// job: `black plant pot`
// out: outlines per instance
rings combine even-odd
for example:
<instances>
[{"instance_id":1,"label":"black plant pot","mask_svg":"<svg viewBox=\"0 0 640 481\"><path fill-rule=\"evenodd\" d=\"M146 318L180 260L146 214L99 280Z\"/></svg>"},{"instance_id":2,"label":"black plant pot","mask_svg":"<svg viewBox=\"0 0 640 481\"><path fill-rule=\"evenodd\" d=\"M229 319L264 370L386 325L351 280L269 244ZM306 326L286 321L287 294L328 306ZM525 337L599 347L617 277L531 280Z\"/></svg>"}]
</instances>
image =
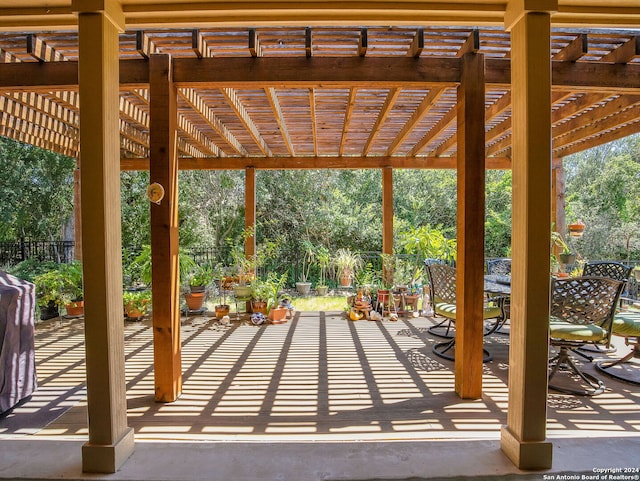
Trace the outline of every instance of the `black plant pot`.
<instances>
[{"instance_id":1,"label":"black plant pot","mask_svg":"<svg viewBox=\"0 0 640 481\"><path fill-rule=\"evenodd\" d=\"M53 301L49 301L48 306L40 306L40 320L47 320L53 318L59 317L60 316L57 304Z\"/></svg>"},{"instance_id":2,"label":"black plant pot","mask_svg":"<svg viewBox=\"0 0 640 481\"><path fill-rule=\"evenodd\" d=\"M576 254L559 254L559 259L562 264L574 264L576 260Z\"/></svg>"}]
</instances>

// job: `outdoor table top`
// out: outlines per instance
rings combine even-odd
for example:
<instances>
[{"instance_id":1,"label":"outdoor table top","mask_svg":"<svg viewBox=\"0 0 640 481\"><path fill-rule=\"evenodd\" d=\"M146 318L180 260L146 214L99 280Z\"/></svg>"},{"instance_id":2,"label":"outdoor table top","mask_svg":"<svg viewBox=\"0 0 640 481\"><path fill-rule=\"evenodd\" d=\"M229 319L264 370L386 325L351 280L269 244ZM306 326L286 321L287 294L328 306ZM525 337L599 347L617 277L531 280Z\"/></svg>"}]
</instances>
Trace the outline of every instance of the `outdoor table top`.
<instances>
[{"instance_id":1,"label":"outdoor table top","mask_svg":"<svg viewBox=\"0 0 640 481\"><path fill-rule=\"evenodd\" d=\"M511 277L503 275L484 275L484 291L491 294L501 295L508 296L511 294Z\"/></svg>"}]
</instances>

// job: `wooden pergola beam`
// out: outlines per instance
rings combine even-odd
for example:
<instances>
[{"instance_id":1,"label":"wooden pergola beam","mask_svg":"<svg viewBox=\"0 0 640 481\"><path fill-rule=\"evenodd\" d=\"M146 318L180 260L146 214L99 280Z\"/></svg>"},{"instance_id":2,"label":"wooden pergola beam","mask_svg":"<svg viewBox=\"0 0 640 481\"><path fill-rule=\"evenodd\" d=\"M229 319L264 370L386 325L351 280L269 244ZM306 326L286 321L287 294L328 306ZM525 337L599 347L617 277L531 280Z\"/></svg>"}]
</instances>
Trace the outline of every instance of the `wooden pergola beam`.
<instances>
[{"instance_id":1,"label":"wooden pergola beam","mask_svg":"<svg viewBox=\"0 0 640 481\"><path fill-rule=\"evenodd\" d=\"M606 55L602 57L601 61L606 62L611 62L617 64L627 64L640 55L640 36L634 36Z\"/></svg>"},{"instance_id":2,"label":"wooden pergola beam","mask_svg":"<svg viewBox=\"0 0 640 481\"><path fill-rule=\"evenodd\" d=\"M234 157L218 158L214 157L180 158L178 165L180 170L243 170L249 167L254 167L259 170L317 169L379 169L389 166L395 169L457 169L457 157L416 157L410 158L399 156L392 157L386 156L357 157L343 156L328 156L308 157L248 157L240 158ZM121 158L121 170L149 170L149 158ZM486 157L485 162L485 169L507 170L511 168L511 159L507 157Z\"/></svg>"},{"instance_id":3,"label":"wooden pergola beam","mask_svg":"<svg viewBox=\"0 0 640 481\"><path fill-rule=\"evenodd\" d=\"M313 57L309 59L294 57L270 58L220 58L179 58L174 60L174 72L178 87L211 87L258 88L287 86L293 88L330 87L371 87L372 83L381 88L403 87L410 88L441 84L452 86L460 82L460 59L424 57L416 58L399 57L395 58L367 57L364 64L361 57ZM552 66L552 85L561 88L618 92L637 91L640 87L640 63L569 62L553 61ZM0 70L0 89L7 91L15 90L48 91L53 89L64 90L76 90L78 85L77 61L39 63L29 62L3 64ZM149 80L148 66L145 60L120 60L120 87L125 90L148 86ZM511 59L486 59L487 87L509 88Z\"/></svg>"},{"instance_id":4,"label":"wooden pergola beam","mask_svg":"<svg viewBox=\"0 0 640 481\"><path fill-rule=\"evenodd\" d=\"M266 88L265 93L273 112L280 131L288 151L291 156L295 156L295 150L284 116L278 97L276 90L273 88Z\"/></svg>"},{"instance_id":5,"label":"wooden pergola beam","mask_svg":"<svg viewBox=\"0 0 640 481\"><path fill-rule=\"evenodd\" d=\"M271 151L245 107L242 103L237 93L236 89L227 87L220 90L228 103L236 113L238 117L242 122L250 135L263 154L269 156L273 155Z\"/></svg>"},{"instance_id":6,"label":"wooden pergola beam","mask_svg":"<svg viewBox=\"0 0 640 481\"><path fill-rule=\"evenodd\" d=\"M382 126L391 112L397 99L401 92L400 88L391 88L387 94L385 101L382 106L379 113L376 117L374 124L371 129L368 137L363 149L363 155L367 156L375 139L379 133Z\"/></svg>"},{"instance_id":7,"label":"wooden pergola beam","mask_svg":"<svg viewBox=\"0 0 640 481\"><path fill-rule=\"evenodd\" d=\"M424 117L430 110L444 92L446 88L431 88L428 92L397 135L387 148L386 155L389 156L393 154L409 135L415 127Z\"/></svg>"},{"instance_id":8,"label":"wooden pergola beam","mask_svg":"<svg viewBox=\"0 0 640 481\"><path fill-rule=\"evenodd\" d=\"M338 151L340 156L343 155L350 124L353 111L357 95L357 88L353 88L349 90L349 98L347 104L341 137Z\"/></svg>"},{"instance_id":9,"label":"wooden pergola beam","mask_svg":"<svg viewBox=\"0 0 640 481\"><path fill-rule=\"evenodd\" d=\"M563 61L574 62L578 60L588 53L588 41L587 34L579 34L563 48L556 52L552 59L555 61Z\"/></svg>"},{"instance_id":10,"label":"wooden pergola beam","mask_svg":"<svg viewBox=\"0 0 640 481\"><path fill-rule=\"evenodd\" d=\"M576 153L610 142L635 134L640 133L640 118L638 121L630 123L615 129L595 135L588 140L584 140L578 143L567 145L561 148L553 149L554 155L563 156L567 156Z\"/></svg>"}]
</instances>

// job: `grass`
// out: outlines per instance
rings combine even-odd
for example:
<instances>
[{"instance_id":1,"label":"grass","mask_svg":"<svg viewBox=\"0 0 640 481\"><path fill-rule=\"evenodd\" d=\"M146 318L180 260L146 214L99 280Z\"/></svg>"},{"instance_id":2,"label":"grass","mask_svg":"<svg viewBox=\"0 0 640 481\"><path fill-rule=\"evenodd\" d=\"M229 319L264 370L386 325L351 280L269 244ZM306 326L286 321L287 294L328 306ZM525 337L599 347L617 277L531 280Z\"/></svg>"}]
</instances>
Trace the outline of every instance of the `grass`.
<instances>
[{"instance_id":1,"label":"grass","mask_svg":"<svg viewBox=\"0 0 640 481\"><path fill-rule=\"evenodd\" d=\"M291 292L292 298L292 303L296 310L301 311L343 311L347 305L346 302L347 294L331 294L324 296L312 296L298 297L295 292ZM219 298L207 299L206 305L209 310L213 310L215 305L219 302ZM236 309L233 301L233 297L228 297L227 301L231 306L232 312Z\"/></svg>"}]
</instances>

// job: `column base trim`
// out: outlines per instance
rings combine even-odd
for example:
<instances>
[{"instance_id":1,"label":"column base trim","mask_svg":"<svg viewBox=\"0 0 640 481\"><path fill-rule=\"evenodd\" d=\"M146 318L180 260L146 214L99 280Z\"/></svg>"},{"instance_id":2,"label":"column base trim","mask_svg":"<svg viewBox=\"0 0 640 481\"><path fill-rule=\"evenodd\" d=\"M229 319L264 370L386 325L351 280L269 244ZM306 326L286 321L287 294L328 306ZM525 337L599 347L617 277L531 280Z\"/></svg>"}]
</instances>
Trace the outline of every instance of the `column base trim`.
<instances>
[{"instance_id":1,"label":"column base trim","mask_svg":"<svg viewBox=\"0 0 640 481\"><path fill-rule=\"evenodd\" d=\"M511 431L507 426L503 426L501 430L501 449L518 469L527 470L538 470L549 469L552 467L553 447L551 441L521 441Z\"/></svg>"},{"instance_id":2,"label":"column base trim","mask_svg":"<svg viewBox=\"0 0 640 481\"><path fill-rule=\"evenodd\" d=\"M133 453L134 449L134 428L128 427L120 438L115 444L107 445L99 445L87 443L82 446L82 471L89 473L115 473Z\"/></svg>"}]
</instances>

